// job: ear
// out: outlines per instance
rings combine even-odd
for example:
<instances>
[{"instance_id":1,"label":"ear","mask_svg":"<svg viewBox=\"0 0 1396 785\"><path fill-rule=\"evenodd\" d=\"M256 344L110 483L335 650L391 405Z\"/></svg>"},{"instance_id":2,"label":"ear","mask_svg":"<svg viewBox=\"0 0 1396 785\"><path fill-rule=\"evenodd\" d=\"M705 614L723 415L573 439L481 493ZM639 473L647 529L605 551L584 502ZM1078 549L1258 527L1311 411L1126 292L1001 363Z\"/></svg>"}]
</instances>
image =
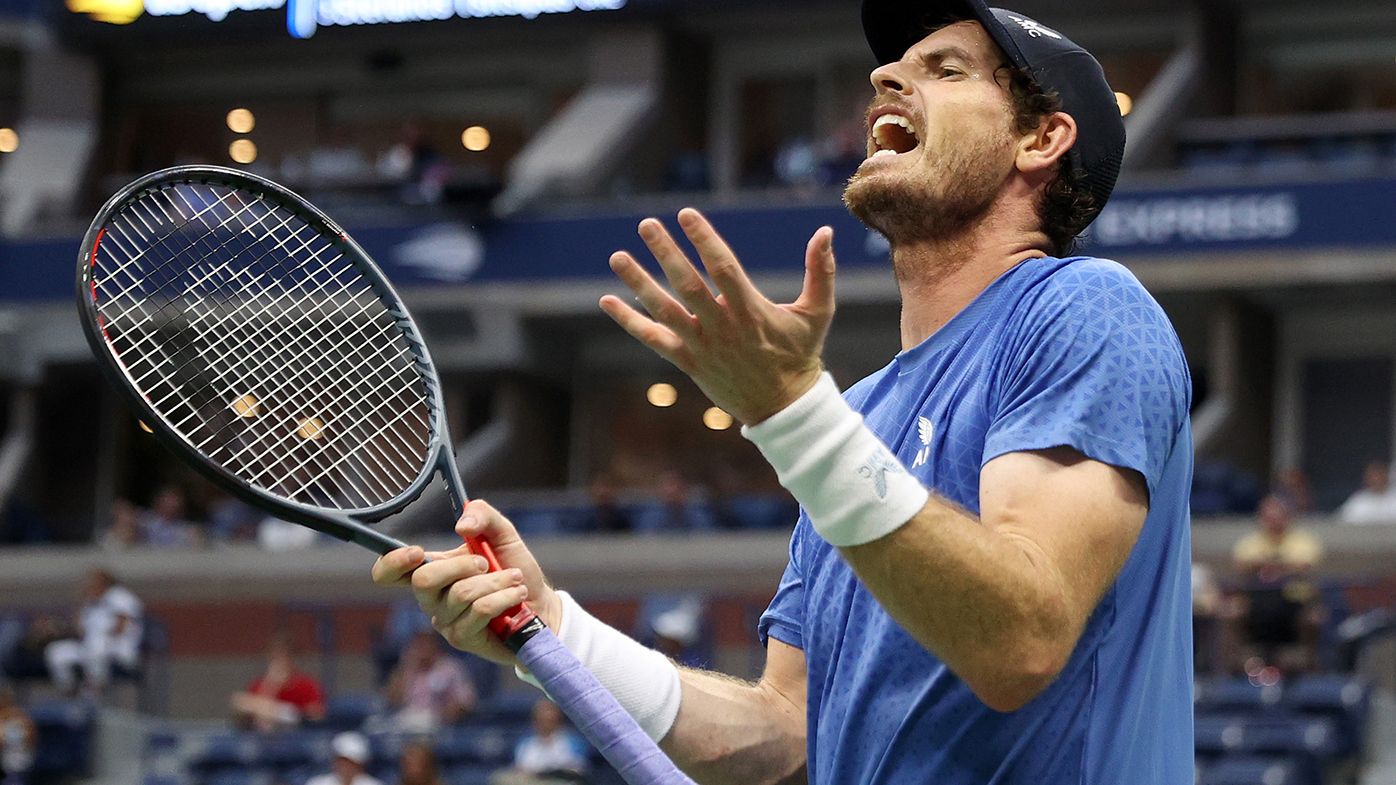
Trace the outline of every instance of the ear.
<instances>
[{"instance_id":1,"label":"ear","mask_svg":"<svg viewBox=\"0 0 1396 785\"><path fill-rule=\"evenodd\" d=\"M1056 112L1043 120L1037 128L1023 136L1019 141L1015 164L1019 171L1025 174L1037 174L1051 170L1062 160L1077 140L1077 128L1074 119L1064 112Z\"/></svg>"}]
</instances>

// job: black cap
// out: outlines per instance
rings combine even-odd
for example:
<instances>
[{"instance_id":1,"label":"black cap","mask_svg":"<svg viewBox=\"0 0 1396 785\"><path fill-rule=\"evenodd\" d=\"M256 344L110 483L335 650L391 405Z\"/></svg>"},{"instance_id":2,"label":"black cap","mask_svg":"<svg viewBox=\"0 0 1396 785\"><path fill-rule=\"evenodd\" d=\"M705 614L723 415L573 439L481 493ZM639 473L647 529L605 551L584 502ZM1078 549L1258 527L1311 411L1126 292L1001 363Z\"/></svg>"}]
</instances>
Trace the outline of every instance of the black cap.
<instances>
[{"instance_id":1,"label":"black cap","mask_svg":"<svg viewBox=\"0 0 1396 785\"><path fill-rule=\"evenodd\" d=\"M1094 198L1097 211L1105 205L1118 179L1125 146L1125 130L1117 99L1096 58L1060 33L1018 13L988 6L981 0L863 0L862 16L865 35L880 65L898 61L910 47L953 18L978 20L1012 64L1027 71L1044 91L1057 94L1064 111L1076 121L1078 136L1068 158Z\"/></svg>"}]
</instances>

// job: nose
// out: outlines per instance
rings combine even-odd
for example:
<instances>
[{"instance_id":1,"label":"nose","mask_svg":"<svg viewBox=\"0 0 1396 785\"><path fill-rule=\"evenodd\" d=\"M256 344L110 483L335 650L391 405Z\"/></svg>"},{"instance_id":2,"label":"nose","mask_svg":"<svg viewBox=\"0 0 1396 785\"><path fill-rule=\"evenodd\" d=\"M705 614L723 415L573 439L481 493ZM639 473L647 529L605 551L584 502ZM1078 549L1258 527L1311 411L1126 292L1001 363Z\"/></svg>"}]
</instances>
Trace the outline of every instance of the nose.
<instances>
[{"instance_id":1,"label":"nose","mask_svg":"<svg viewBox=\"0 0 1396 785\"><path fill-rule=\"evenodd\" d=\"M872 71L870 75L870 80L877 94L892 93L899 93L908 96L911 92L909 82L901 77L898 72L899 61L882 65Z\"/></svg>"}]
</instances>

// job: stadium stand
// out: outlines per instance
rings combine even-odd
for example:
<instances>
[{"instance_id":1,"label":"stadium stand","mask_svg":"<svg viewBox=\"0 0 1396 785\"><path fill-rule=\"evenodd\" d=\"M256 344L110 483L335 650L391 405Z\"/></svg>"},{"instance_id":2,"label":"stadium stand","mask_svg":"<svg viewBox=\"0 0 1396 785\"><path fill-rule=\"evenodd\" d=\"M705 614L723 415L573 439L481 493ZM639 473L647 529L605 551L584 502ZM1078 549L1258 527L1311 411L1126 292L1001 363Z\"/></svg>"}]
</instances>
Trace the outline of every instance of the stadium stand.
<instances>
[{"instance_id":1,"label":"stadium stand","mask_svg":"<svg viewBox=\"0 0 1396 785\"><path fill-rule=\"evenodd\" d=\"M260 517L236 508L160 450L98 378L71 312L72 264L81 231L102 200L137 173L184 162L231 164L287 181L339 218L397 282L434 346L468 487L509 513L559 583L587 597L615 626L647 635L650 602L690 592L706 604L692 649L729 672L753 675L761 662L752 623L778 579L797 511L764 462L694 385L622 339L594 307L612 289L604 259L629 241L637 219L691 203L706 207L769 292L798 291L797 257L812 226L836 227L841 311L826 360L841 383L880 367L898 348L886 244L843 212L838 186L861 160L869 59L847 0L754 4L643 0L569 14L321 26L308 41L291 38L279 3L227 3L227 13L178 13L178 4L144 0L129 25L95 19L104 3L0 2L0 658L40 731L31 785L117 782L150 785L300 785L328 765L333 734L358 729L371 738L371 773L392 784L407 735L382 726L381 683L418 619L404 618L365 579L364 554L311 537L302 550L259 550ZM1195 379L1194 553L1225 597L1243 590L1231 556L1267 492L1285 495L1327 551L1314 579L1324 611L1313 672L1238 666L1226 656L1229 619L1219 610L1196 683L1196 785L1389 785L1396 773L1396 521L1349 527L1331 514L1359 487L1363 466L1396 453L1396 219L1396 91L1391 74L1396 5L1344 0L1313 7L1271 0L1188 4L1123 0L1106 9L1024 0L1099 53L1127 116L1132 146L1119 192L1086 239L1089 252L1121 260L1150 288L1178 327ZM99 704L55 695L39 659L12 658L32 621L72 596L77 565L108 564L148 600L142 659ZM469 661L481 705L430 740L447 785L478 785L510 762L536 696L493 665ZM330 690L324 720L275 735L234 731L225 698L254 672L270 635L294 634ZM189 497L169 550L143 543L137 517L170 485ZM434 488L417 508L383 524L395 534L442 544L445 501ZM666 505L663 476L686 477L685 518ZM601 477L616 487L602 515L587 490ZM114 727L143 737L138 749L109 743ZM597 756L592 785L618 782Z\"/></svg>"}]
</instances>

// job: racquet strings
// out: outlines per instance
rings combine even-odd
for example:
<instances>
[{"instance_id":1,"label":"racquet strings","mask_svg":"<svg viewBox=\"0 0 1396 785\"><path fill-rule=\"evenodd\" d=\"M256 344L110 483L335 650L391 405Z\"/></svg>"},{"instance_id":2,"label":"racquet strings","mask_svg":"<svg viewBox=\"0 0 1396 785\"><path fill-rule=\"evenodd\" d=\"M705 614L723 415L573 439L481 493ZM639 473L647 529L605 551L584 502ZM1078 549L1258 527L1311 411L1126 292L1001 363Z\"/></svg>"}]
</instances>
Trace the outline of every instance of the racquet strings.
<instances>
[{"instance_id":1,"label":"racquet strings","mask_svg":"<svg viewBox=\"0 0 1396 785\"><path fill-rule=\"evenodd\" d=\"M394 500L410 487L429 462L435 394L399 321L407 316L393 313L328 229L266 196L219 184L187 182L161 185L128 202L103 225L91 264L92 294L99 321L110 348L130 381L174 432L218 466L247 483L293 502L348 511L369 509Z\"/></svg>"}]
</instances>

